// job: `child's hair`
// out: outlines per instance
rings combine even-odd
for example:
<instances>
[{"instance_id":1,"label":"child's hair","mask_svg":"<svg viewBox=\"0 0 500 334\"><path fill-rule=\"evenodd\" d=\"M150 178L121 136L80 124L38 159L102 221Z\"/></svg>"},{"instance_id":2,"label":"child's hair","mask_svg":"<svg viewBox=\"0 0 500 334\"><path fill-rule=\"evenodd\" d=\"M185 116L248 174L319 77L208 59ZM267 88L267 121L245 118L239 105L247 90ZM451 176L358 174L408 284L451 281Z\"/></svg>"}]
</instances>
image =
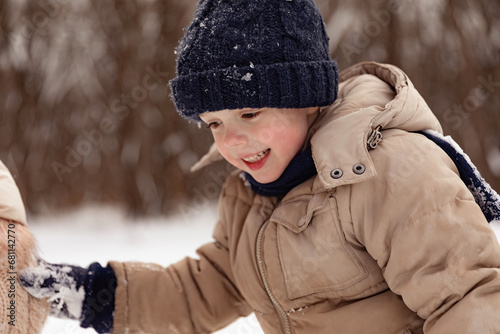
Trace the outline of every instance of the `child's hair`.
<instances>
[{"instance_id":1,"label":"child's hair","mask_svg":"<svg viewBox=\"0 0 500 334\"><path fill-rule=\"evenodd\" d=\"M208 111L249 108L301 108L325 106L333 103L337 96L338 72L336 62L329 57L328 38L322 18L312 0L200 0L194 18L178 48L177 77L170 82L172 95L178 111L183 117L191 120L200 121L199 114Z\"/></svg>"}]
</instances>

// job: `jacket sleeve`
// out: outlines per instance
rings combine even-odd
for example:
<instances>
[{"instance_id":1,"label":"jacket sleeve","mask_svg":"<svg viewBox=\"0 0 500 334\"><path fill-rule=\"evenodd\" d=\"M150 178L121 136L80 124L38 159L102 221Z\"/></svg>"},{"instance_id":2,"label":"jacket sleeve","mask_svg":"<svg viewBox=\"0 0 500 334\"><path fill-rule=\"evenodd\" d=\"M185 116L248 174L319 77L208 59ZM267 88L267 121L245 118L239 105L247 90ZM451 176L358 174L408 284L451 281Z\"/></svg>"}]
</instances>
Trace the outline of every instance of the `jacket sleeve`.
<instances>
[{"instance_id":1,"label":"jacket sleeve","mask_svg":"<svg viewBox=\"0 0 500 334\"><path fill-rule=\"evenodd\" d=\"M11 174L4 164L0 160L0 252L1 256L0 263L0 297L0 332L17 333L40 333L49 312L49 304L44 300L33 297L22 288L18 280L18 273L22 270L35 265L38 255L35 240L26 223L26 215L22 199L18 188Z\"/></svg>"},{"instance_id":2,"label":"jacket sleeve","mask_svg":"<svg viewBox=\"0 0 500 334\"><path fill-rule=\"evenodd\" d=\"M371 153L379 175L374 179L352 187L352 198L370 198L359 202L353 201L351 211L356 235L382 269L390 289L401 296L407 306L425 320L424 333L429 334L452 333L500 333L500 250L499 244L493 231L487 223L481 210L457 174L454 164L442 150L418 134L407 134L387 139Z\"/></svg>"},{"instance_id":3,"label":"jacket sleeve","mask_svg":"<svg viewBox=\"0 0 500 334\"><path fill-rule=\"evenodd\" d=\"M12 176L6 166L0 160L0 218L11 221L15 221L20 223L26 225L26 217L24 205L18 188Z\"/></svg>"},{"instance_id":4,"label":"jacket sleeve","mask_svg":"<svg viewBox=\"0 0 500 334\"><path fill-rule=\"evenodd\" d=\"M222 220L216 226L214 233L215 242L204 245L197 250L200 259L187 258L166 268L154 264L109 262L117 277L113 333L210 333L226 326L241 316L245 316L251 313L251 309L243 299L234 283L227 244L227 238Z\"/></svg>"}]
</instances>

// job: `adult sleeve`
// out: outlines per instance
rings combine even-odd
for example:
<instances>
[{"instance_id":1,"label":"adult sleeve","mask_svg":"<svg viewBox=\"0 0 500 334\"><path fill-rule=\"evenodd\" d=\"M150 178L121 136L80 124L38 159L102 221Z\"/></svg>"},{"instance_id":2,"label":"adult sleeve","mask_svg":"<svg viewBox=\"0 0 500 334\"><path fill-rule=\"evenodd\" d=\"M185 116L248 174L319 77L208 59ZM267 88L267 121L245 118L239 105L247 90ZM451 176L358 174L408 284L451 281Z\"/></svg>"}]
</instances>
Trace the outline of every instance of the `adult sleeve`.
<instances>
[{"instance_id":1,"label":"adult sleeve","mask_svg":"<svg viewBox=\"0 0 500 334\"><path fill-rule=\"evenodd\" d=\"M26 215L20 192L11 174L4 164L0 160L0 252L1 256L0 265L0 310L0 332L8 332L12 330L18 333L40 333L49 312L49 305L46 301L32 297L22 288L18 280L18 273L22 270L35 265L38 254L35 241L27 225Z\"/></svg>"},{"instance_id":2,"label":"adult sleeve","mask_svg":"<svg viewBox=\"0 0 500 334\"><path fill-rule=\"evenodd\" d=\"M5 165L0 160L0 218L9 221L15 221L25 225L27 224L25 209L19 190L11 174Z\"/></svg>"}]
</instances>

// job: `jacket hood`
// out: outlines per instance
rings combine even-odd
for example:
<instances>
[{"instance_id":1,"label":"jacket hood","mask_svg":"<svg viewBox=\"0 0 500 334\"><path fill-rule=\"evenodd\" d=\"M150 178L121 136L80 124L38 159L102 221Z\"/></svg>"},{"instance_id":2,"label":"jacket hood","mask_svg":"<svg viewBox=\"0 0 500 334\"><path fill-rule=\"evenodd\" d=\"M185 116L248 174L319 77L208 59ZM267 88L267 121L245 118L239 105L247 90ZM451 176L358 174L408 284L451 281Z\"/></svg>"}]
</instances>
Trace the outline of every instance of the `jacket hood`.
<instances>
[{"instance_id":1,"label":"jacket hood","mask_svg":"<svg viewBox=\"0 0 500 334\"><path fill-rule=\"evenodd\" d=\"M429 129L442 133L442 128L437 119L405 73L395 66L370 62L365 62L353 66L340 73L341 86L338 100L333 104L323 109L315 123L311 128L311 144L319 178L325 188L329 189L345 184L357 183L375 176L376 171L369 153L368 139L378 129L383 138L383 130L398 129L408 131L418 131ZM336 171L341 171L343 177L335 178L331 175ZM355 171L356 166L362 165L363 172Z\"/></svg>"},{"instance_id":2,"label":"jacket hood","mask_svg":"<svg viewBox=\"0 0 500 334\"><path fill-rule=\"evenodd\" d=\"M373 177L377 174L369 153L367 141L377 128L383 136L383 130L394 129L399 129L407 131L419 131L429 129L442 133L441 125L424 100L417 91L408 77L402 70L395 66L373 62L364 62L353 66L341 72L339 76L340 81L338 98L332 105L322 108L318 117L310 129L309 133L313 156L321 183L327 190L345 184L357 183ZM192 171L198 170L215 161L223 159L214 144L206 155L196 164L192 167ZM338 178L333 177L334 171L342 173L342 177ZM364 172L355 171L355 167L362 165Z\"/></svg>"}]
</instances>

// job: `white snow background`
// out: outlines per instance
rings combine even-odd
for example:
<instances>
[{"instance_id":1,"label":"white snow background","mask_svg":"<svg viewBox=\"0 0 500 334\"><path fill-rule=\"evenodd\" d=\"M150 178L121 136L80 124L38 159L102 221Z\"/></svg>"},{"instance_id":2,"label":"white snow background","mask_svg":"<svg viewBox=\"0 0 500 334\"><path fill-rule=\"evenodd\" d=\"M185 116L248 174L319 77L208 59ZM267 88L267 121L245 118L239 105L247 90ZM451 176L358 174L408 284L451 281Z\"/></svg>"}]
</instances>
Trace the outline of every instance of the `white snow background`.
<instances>
[{"instance_id":1,"label":"white snow background","mask_svg":"<svg viewBox=\"0 0 500 334\"><path fill-rule=\"evenodd\" d=\"M215 206L207 206L188 218L180 216L163 218L155 218L136 220L126 217L122 210L113 207L89 206L70 212L62 214L29 218L30 229L37 240L41 255L47 262L79 265L85 267L96 261L105 266L109 260L151 262L166 266L182 259L187 256L196 257L195 250L201 245L211 241L212 230L217 220L217 214ZM41 334L95 334L94 329L83 329L78 326L77 322L49 317ZM259 334L263 333L253 315L241 319L216 333L220 334ZM500 241L500 223L492 226Z\"/></svg>"}]
</instances>

